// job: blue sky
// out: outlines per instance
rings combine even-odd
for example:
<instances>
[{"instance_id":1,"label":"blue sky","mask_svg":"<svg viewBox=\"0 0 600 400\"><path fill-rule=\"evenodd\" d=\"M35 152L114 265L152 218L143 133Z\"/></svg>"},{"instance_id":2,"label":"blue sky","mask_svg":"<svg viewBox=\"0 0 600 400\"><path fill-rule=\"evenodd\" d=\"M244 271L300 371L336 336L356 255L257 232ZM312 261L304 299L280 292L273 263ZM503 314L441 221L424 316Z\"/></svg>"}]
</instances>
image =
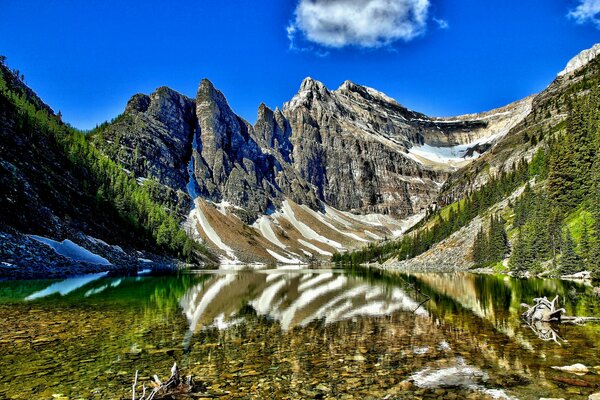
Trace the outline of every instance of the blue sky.
<instances>
[{"instance_id":1,"label":"blue sky","mask_svg":"<svg viewBox=\"0 0 600 400\"><path fill-rule=\"evenodd\" d=\"M346 79L383 91L408 107L434 116L445 116L482 111L503 105L543 89L576 53L600 41L600 0L450 1L422 0L233 0L226 1L186 0L172 1L0 0L0 53L7 56L9 65L23 72L29 85L67 121L79 128L90 128L121 113L127 101L134 93L149 93L164 84L193 98L201 78L207 77L224 92L235 111L253 123L261 101L273 108L281 105L295 94L303 78L309 75L335 89Z\"/></svg>"}]
</instances>

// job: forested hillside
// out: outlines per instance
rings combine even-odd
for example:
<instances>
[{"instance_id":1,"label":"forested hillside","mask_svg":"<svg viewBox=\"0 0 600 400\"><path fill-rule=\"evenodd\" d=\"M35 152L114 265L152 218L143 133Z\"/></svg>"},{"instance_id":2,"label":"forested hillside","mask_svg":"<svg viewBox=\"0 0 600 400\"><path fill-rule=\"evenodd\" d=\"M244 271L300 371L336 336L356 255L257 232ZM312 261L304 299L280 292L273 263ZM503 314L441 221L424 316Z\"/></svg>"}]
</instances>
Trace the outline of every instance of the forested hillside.
<instances>
[{"instance_id":1,"label":"forested hillside","mask_svg":"<svg viewBox=\"0 0 600 400\"><path fill-rule=\"evenodd\" d=\"M0 220L3 227L26 233L34 233L62 240L79 232L101 238L111 243L154 251L189 260L199 260L207 254L205 249L188 237L180 227L179 222L161 205L152 200L146 185L140 185L125 171L90 144L85 134L62 122L60 114L56 115L23 82L17 71L10 71L2 58L0 66Z\"/></svg>"},{"instance_id":2,"label":"forested hillside","mask_svg":"<svg viewBox=\"0 0 600 400\"><path fill-rule=\"evenodd\" d=\"M533 113L517 127L484 158L456 173L443 190L438 200L439 208L430 210L428 217L401 240L371 245L358 252L334 255L333 261L356 264L365 262L409 259L422 254L470 223L477 216L485 217L487 222L477 235L471 251L471 264L478 266L498 266L509 257L508 267L517 274L549 272L555 274L565 275L588 270L600 278L600 140L600 64L597 59L570 77L560 78L535 100ZM524 186L523 194L497 213L490 213L491 206L506 198L518 188ZM498 169L498 160L504 157L505 161ZM510 161L516 155L520 155L519 161Z\"/></svg>"}]
</instances>

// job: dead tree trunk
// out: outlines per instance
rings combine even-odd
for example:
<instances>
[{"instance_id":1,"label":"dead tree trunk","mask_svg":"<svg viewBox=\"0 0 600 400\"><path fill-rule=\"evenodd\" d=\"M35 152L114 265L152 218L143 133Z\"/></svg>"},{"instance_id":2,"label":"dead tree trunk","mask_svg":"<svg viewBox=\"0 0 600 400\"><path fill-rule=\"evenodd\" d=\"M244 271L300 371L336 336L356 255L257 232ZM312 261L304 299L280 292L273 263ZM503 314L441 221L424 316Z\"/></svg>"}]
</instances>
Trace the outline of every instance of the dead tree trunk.
<instances>
[{"instance_id":1,"label":"dead tree trunk","mask_svg":"<svg viewBox=\"0 0 600 400\"><path fill-rule=\"evenodd\" d=\"M567 312L564 308L557 309L556 304L559 298L558 295L550 302L546 297L534 299L534 305L530 306L526 304L520 304L528 309L522 314L522 318L529 323L533 323L537 321L546 322L555 322L560 323L562 318L562 314Z\"/></svg>"}]
</instances>

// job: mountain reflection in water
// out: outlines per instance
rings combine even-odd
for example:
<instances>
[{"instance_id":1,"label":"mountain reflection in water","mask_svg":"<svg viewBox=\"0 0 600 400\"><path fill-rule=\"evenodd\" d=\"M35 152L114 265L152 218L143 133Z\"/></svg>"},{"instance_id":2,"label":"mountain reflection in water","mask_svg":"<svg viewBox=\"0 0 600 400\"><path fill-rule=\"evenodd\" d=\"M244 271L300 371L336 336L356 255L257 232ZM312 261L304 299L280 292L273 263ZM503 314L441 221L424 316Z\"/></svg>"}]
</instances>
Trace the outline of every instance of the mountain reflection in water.
<instances>
[{"instance_id":1,"label":"mountain reflection in water","mask_svg":"<svg viewBox=\"0 0 600 400\"><path fill-rule=\"evenodd\" d=\"M135 369L143 376L167 373L173 361L206 385L209 396L223 398L358 398L363 399L400 398L503 398L538 399L545 396L584 400L600 383L593 367L600 366L600 326L549 326L560 339L545 341L549 332L545 326L536 331L520 321L520 303L530 303L534 297L559 295L569 315L599 316L600 304L589 287L578 283L553 280L520 280L507 277L466 274L419 274L395 276L325 269L209 270L167 277L112 278L93 276L60 281L25 281L0 282L0 398L20 399L47 398L60 394L73 398L127 398ZM550 367L576 364L585 363L593 372L573 380L573 376Z\"/></svg>"},{"instance_id":2,"label":"mountain reflection in water","mask_svg":"<svg viewBox=\"0 0 600 400\"><path fill-rule=\"evenodd\" d=\"M349 276L338 271L319 270L289 271L268 270L254 273L243 273L233 272L216 275L211 279L193 287L182 297L180 304L188 321L190 331L194 332L201 327L216 327L223 329L244 320L236 317L240 309L247 305L251 306L258 315L265 316L278 321L284 331L297 326L305 326L316 319L322 319L327 323L333 323L345 319L363 316L386 316L400 310L405 311L415 311L419 315L427 315L427 310L418 307L419 303L408 295L399 287L387 288L370 284L359 278Z\"/></svg>"}]
</instances>

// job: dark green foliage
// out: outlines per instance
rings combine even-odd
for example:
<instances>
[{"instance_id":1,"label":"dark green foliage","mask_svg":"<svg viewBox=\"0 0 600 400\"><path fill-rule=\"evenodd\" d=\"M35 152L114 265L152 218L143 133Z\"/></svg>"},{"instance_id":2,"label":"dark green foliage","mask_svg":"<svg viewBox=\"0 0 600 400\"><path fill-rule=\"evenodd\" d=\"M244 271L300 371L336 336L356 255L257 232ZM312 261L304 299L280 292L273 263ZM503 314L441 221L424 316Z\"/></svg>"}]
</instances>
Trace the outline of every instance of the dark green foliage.
<instances>
[{"instance_id":1,"label":"dark green foliage","mask_svg":"<svg viewBox=\"0 0 600 400\"><path fill-rule=\"evenodd\" d=\"M547 153L543 147L540 147L534 156L529 164L529 175L533 177L533 176L537 176L541 180L547 179L548 173L548 164Z\"/></svg>"},{"instance_id":2,"label":"dark green foliage","mask_svg":"<svg viewBox=\"0 0 600 400\"><path fill-rule=\"evenodd\" d=\"M565 229L565 234L562 255L559 266L561 275L566 275L573 274L582 270L582 261L580 256L576 253L575 249L575 245L571 234L569 229Z\"/></svg>"},{"instance_id":3,"label":"dark green foliage","mask_svg":"<svg viewBox=\"0 0 600 400\"><path fill-rule=\"evenodd\" d=\"M509 248L508 237L505 228L505 222L500 216L491 216L489 230L486 234L482 228L479 232L475 240L473 251L473 257L476 265L482 267L494 264L503 260L509 252Z\"/></svg>"},{"instance_id":4,"label":"dark green foliage","mask_svg":"<svg viewBox=\"0 0 600 400\"><path fill-rule=\"evenodd\" d=\"M593 270L600 279L599 250L600 219L600 142L599 138L600 104L600 90L596 85L584 96L573 96L570 100L570 113L564 125L564 133L555 135L548 140L548 156L543 156L538 152L530 164L530 172L538 171L540 179L547 170L547 181L535 191L527 187L523 194L515 203L515 217L514 226L521 229L510 263L515 269L535 268L535 265L552 259L559 264L561 274L572 274L586 269ZM570 231L565 225L564 219L569 213L589 211L595 220L593 226L588 226L587 219L582 219L580 230L581 234L576 244ZM544 167L545 159L548 167Z\"/></svg>"},{"instance_id":5,"label":"dark green foliage","mask_svg":"<svg viewBox=\"0 0 600 400\"><path fill-rule=\"evenodd\" d=\"M596 63L593 75L574 83L546 109L558 108L558 101L565 111L569 112L568 118L553 126L523 132L522 140L530 146L542 142L529 164L522 161L510 171L503 171L478 190L467 195L461 202L455 203L450 212L429 212L427 218L414 228L412 233L397 241L373 245L354 253L334 256L333 261L353 264L371 261L380 261L395 257L405 259L419 255L467 224L476 216L485 213L490 206L505 198L521 185L526 184L523 194L512 205L514 212L513 227L519 230L512 244L513 249L509 265L515 272L536 271L548 262L562 265L561 269L577 272L585 268L592 270L596 279L600 278L600 78ZM480 265L486 265L502 259L501 250L497 252L491 242L492 232L481 231L477 236L473 250L474 261ZM565 236L565 218L575 213L584 211L593 215L593 225L583 227L576 244L570 234ZM535 178L535 189L529 185L530 178Z\"/></svg>"},{"instance_id":6,"label":"dark green foliage","mask_svg":"<svg viewBox=\"0 0 600 400\"><path fill-rule=\"evenodd\" d=\"M532 254L529 235L521 228L518 233L511 257L509 261L509 266L512 271L518 275L521 275L527 271L531 270L535 264L535 259L533 254Z\"/></svg>"}]
</instances>

